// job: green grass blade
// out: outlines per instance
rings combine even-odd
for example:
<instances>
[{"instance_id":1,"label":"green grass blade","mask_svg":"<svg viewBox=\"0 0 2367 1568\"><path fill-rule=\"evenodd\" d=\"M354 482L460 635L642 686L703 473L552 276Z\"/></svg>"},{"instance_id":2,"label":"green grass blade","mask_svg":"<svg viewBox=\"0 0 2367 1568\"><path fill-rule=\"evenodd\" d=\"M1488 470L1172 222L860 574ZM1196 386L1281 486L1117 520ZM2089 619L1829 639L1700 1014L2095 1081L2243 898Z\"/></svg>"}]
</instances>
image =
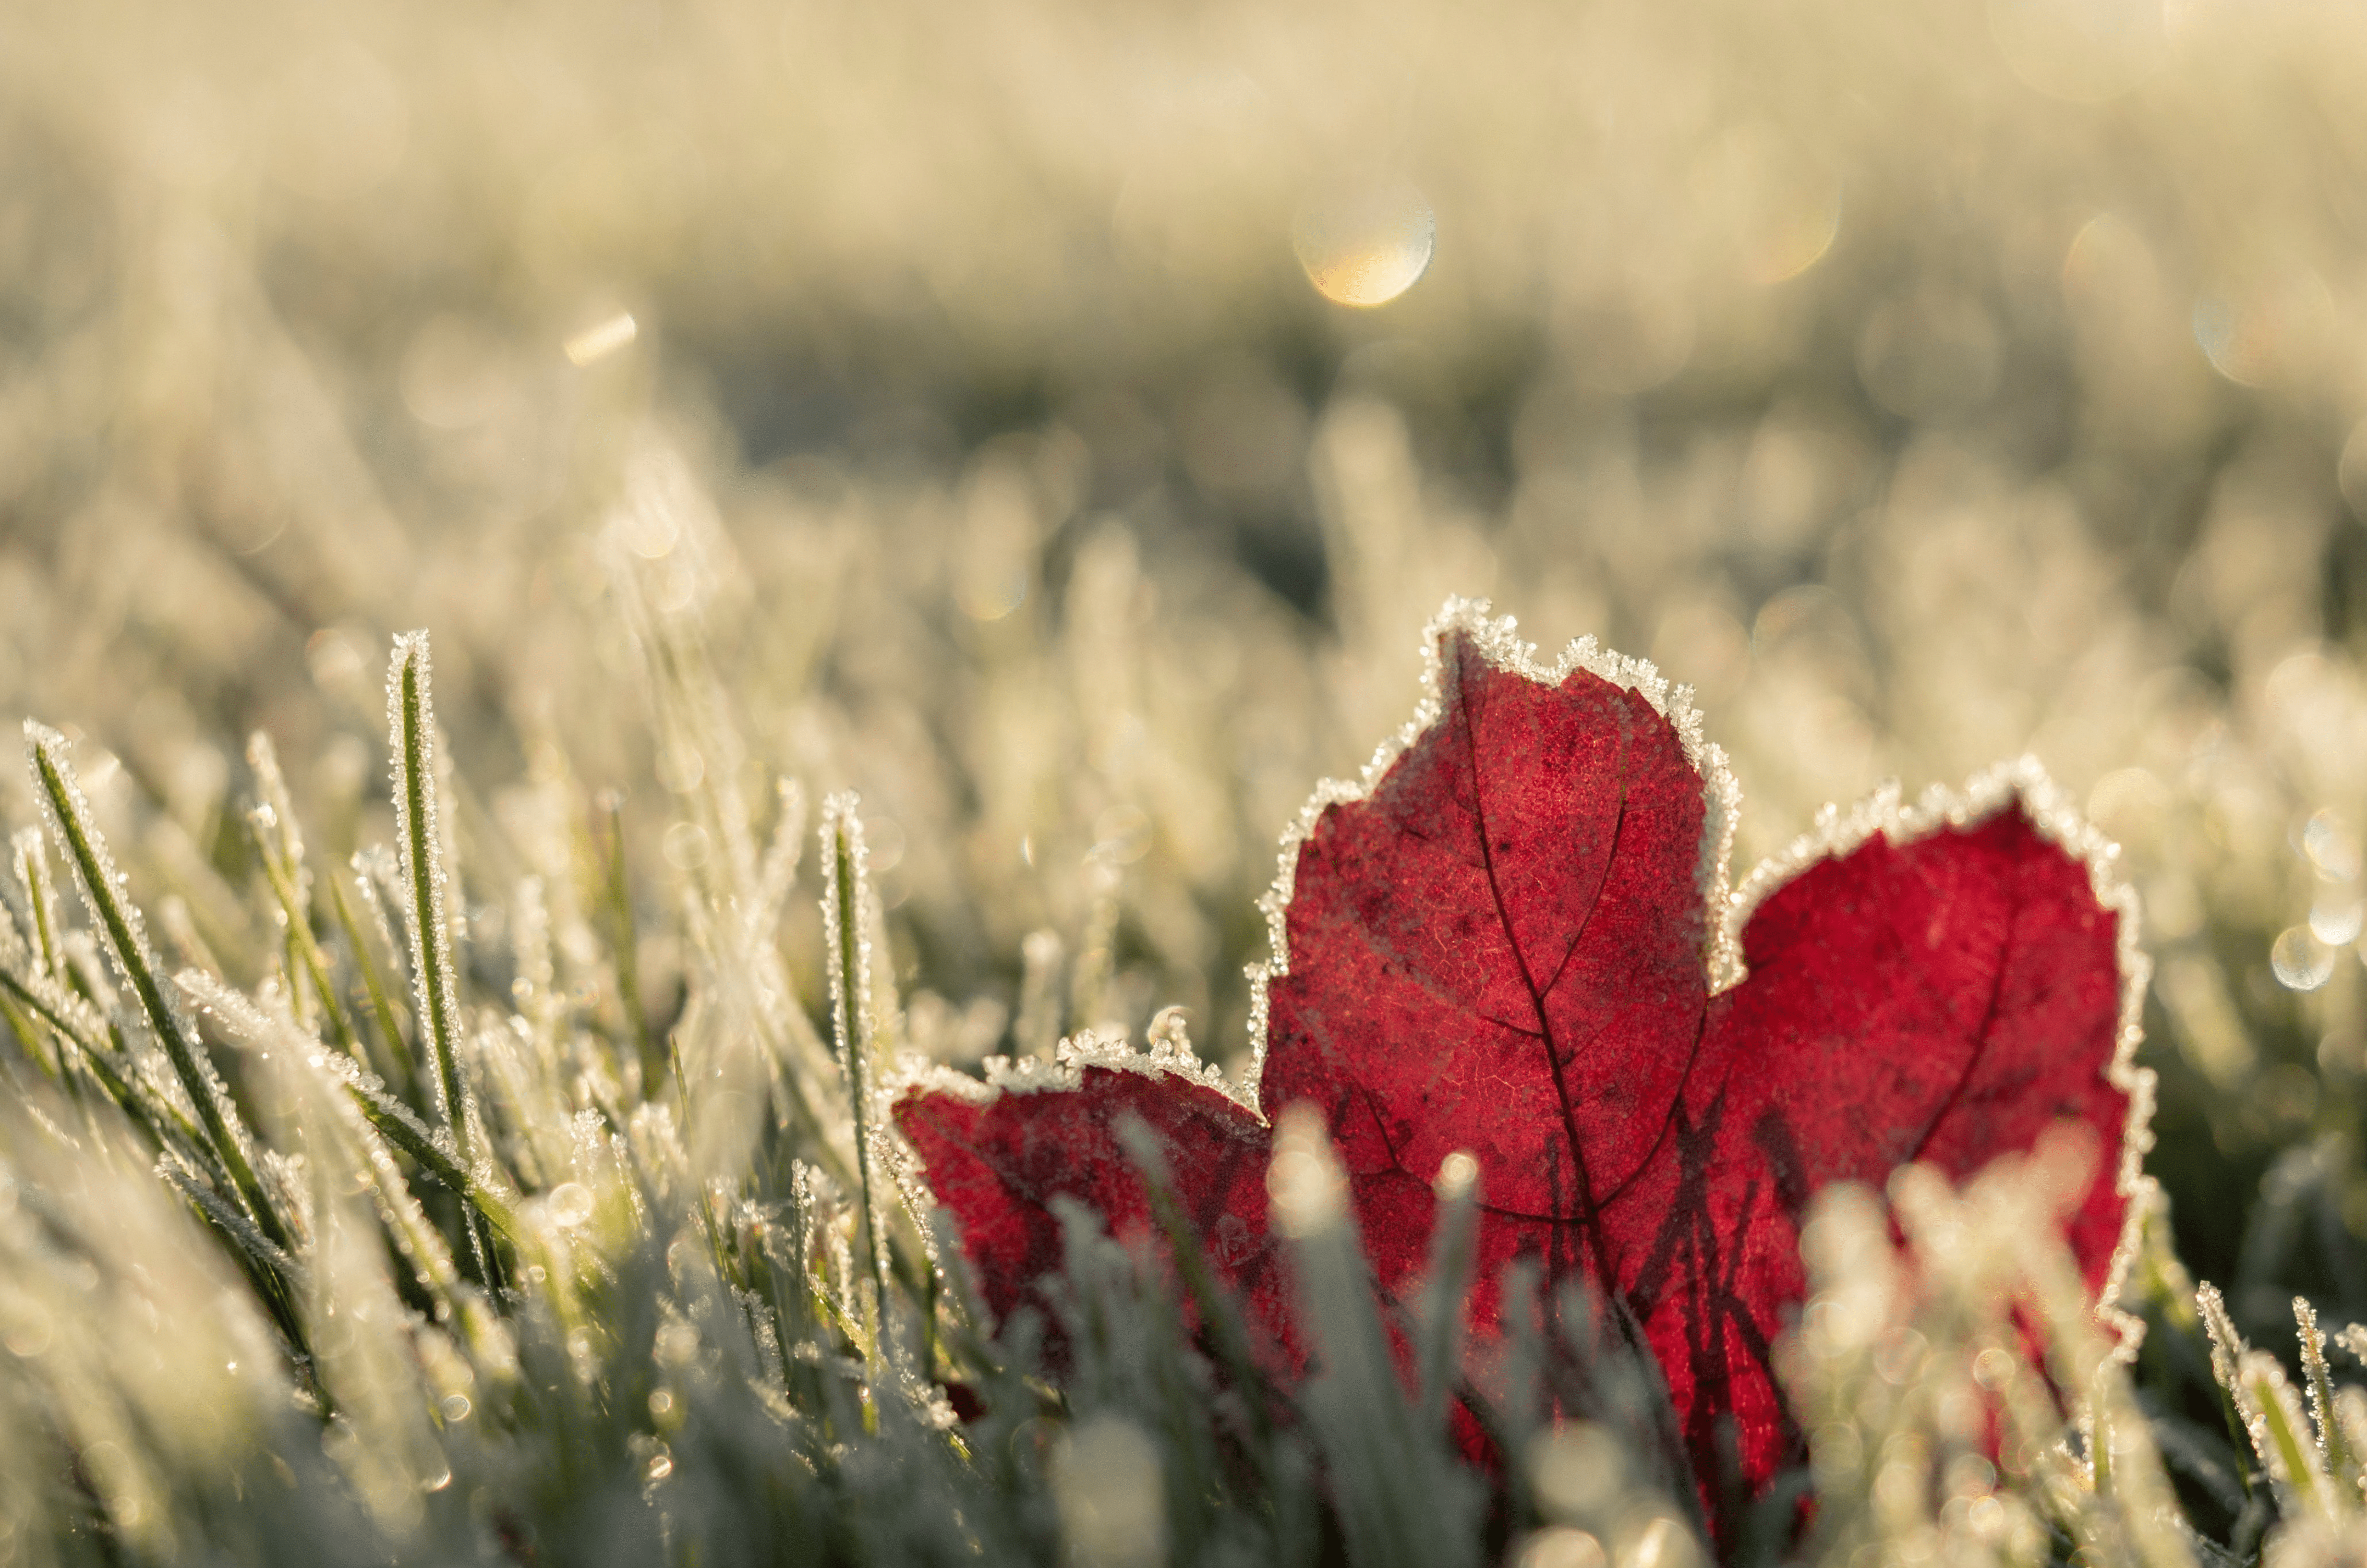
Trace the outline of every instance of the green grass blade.
<instances>
[{"instance_id":1,"label":"green grass blade","mask_svg":"<svg viewBox=\"0 0 2367 1568\"><path fill-rule=\"evenodd\" d=\"M472 1119L459 1061L459 986L444 903L445 874L438 843L428 642L425 631L396 638L389 684L391 734L403 896L402 918L411 950L415 1015L428 1046L436 1113L464 1159L470 1153L473 1138Z\"/></svg>"},{"instance_id":2,"label":"green grass blade","mask_svg":"<svg viewBox=\"0 0 2367 1568\"><path fill-rule=\"evenodd\" d=\"M304 1279L302 1267L284 1249L269 1239L240 1207L225 1199L221 1191L168 1153L159 1157L157 1172L228 1244L249 1278L264 1306L302 1366L310 1361L309 1341L296 1305Z\"/></svg>"},{"instance_id":3,"label":"green grass blade","mask_svg":"<svg viewBox=\"0 0 2367 1568\"><path fill-rule=\"evenodd\" d=\"M318 1069L332 1077L367 1119L389 1143L409 1156L440 1184L475 1207L484 1219L515 1240L520 1233L516 1213L509 1199L461 1165L447 1142L428 1128L376 1077L344 1053L318 1053L317 1042L299 1037L291 1040L284 1021L275 1026L253 1003L213 975L189 969L176 976L176 983L196 1005L219 1017L235 1036L269 1050L276 1037L281 1044L316 1053Z\"/></svg>"},{"instance_id":4,"label":"green grass blade","mask_svg":"<svg viewBox=\"0 0 2367 1568\"><path fill-rule=\"evenodd\" d=\"M835 795L826 803L821 829L826 881L823 902L836 1048L852 1102L865 1253L883 1312L887 1301L888 1247L880 1220L883 1208L875 1158L874 1054L876 1048L868 929L869 900L863 837L854 794Z\"/></svg>"},{"instance_id":5,"label":"green grass blade","mask_svg":"<svg viewBox=\"0 0 2367 1568\"><path fill-rule=\"evenodd\" d=\"M612 932L614 968L628 1035L641 1065L645 1096L654 1096L666 1074L667 1062L650 1029L640 986L637 933L628 882L622 796L610 790L598 802L607 826L608 851L605 892Z\"/></svg>"},{"instance_id":6,"label":"green grass blade","mask_svg":"<svg viewBox=\"0 0 2367 1568\"><path fill-rule=\"evenodd\" d=\"M416 1017L431 1051L436 1108L460 1167L474 1168L481 1141L475 1106L463 1080L459 1058L459 988L445 902L445 881L438 830L430 652L426 631L397 636L391 655L388 691L404 922L411 949ZM497 1286L501 1266L480 1210L466 1210L471 1246L487 1286Z\"/></svg>"},{"instance_id":7,"label":"green grass blade","mask_svg":"<svg viewBox=\"0 0 2367 1568\"><path fill-rule=\"evenodd\" d=\"M33 926L34 943L43 972L62 978L65 969L56 914L56 889L49 869L46 838L40 827L27 827L14 835L13 846L16 873L26 892Z\"/></svg>"},{"instance_id":8,"label":"green grass blade","mask_svg":"<svg viewBox=\"0 0 2367 1568\"><path fill-rule=\"evenodd\" d=\"M1214 1277L1204 1251L1173 1189L1172 1173L1154 1132L1139 1119L1130 1115L1117 1125L1117 1135L1144 1184L1152 1215L1166 1237L1177 1268L1221 1367L1240 1392L1251 1419L1254 1441L1253 1460L1263 1468L1274 1426L1273 1393L1252 1358L1247 1332L1232 1301L1227 1299Z\"/></svg>"},{"instance_id":9,"label":"green grass blade","mask_svg":"<svg viewBox=\"0 0 2367 1568\"><path fill-rule=\"evenodd\" d=\"M421 1103L416 1066L413 1052L405 1040L384 975L355 915L341 875L332 874L327 880L332 909L361 979L371 1017L386 1053L385 1067L413 1101Z\"/></svg>"},{"instance_id":10,"label":"green grass blade","mask_svg":"<svg viewBox=\"0 0 2367 1568\"><path fill-rule=\"evenodd\" d=\"M273 843L277 823L271 808L264 805L248 815L249 831L268 882L286 923L289 946L320 1003L333 1041L350 1055L360 1056L361 1044L350 1017L337 991L326 960L312 932L297 866L284 859L281 846Z\"/></svg>"},{"instance_id":11,"label":"green grass blade","mask_svg":"<svg viewBox=\"0 0 2367 1568\"><path fill-rule=\"evenodd\" d=\"M62 1043L44 1047L42 1031L12 997L0 997L0 1008L27 1057L33 1061L54 1084L70 1085L74 1078L66 1070ZM46 964L26 946L10 908L0 903L0 971L35 972L36 964ZM38 971L45 975L48 971L45 966Z\"/></svg>"},{"instance_id":12,"label":"green grass blade","mask_svg":"<svg viewBox=\"0 0 2367 1568\"><path fill-rule=\"evenodd\" d=\"M121 897L121 882L63 755L66 743L61 734L28 721L28 753L38 793L55 835L64 847L76 881L112 963L132 993L146 1024L165 1052L198 1115L209 1151L229 1176L233 1191L262 1234L283 1252L294 1251L291 1233L270 1202L254 1171L236 1111L193 1026L167 998L137 909Z\"/></svg>"},{"instance_id":13,"label":"green grass blade","mask_svg":"<svg viewBox=\"0 0 2367 1568\"><path fill-rule=\"evenodd\" d=\"M12 997L0 997L0 1018L4 1018L25 1055L35 1062L53 1083L71 1084L55 1052L43 1049L33 1020Z\"/></svg>"},{"instance_id":14,"label":"green grass blade","mask_svg":"<svg viewBox=\"0 0 2367 1568\"><path fill-rule=\"evenodd\" d=\"M2319 1451L2335 1483L2332 1493L2352 1513L2360 1495L2360 1461L2339 1416L2336 1394L2325 1352L2326 1341L2314 1308L2305 1297L2293 1300L2302 1360Z\"/></svg>"},{"instance_id":15,"label":"green grass blade","mask_svg":"<svg viewBox=\"0 0 2367 1568\"><path fill-rule=\"evenodd\" d=\"M1459 1377L1464 1332L1463 1311L1474 1265L1477 1228L1478 1166L1472 1155L1459 1152L1447 1156L1434 1184L1438 1201L1428 1274L1419 1303L1419 1418L1424 1431L1444 1431L1449 1392Z\"/></svg>"},{"instance_id":16,"label":"green grass blade","mask_svg":"<svg viewBox=\"0 0 2367 1568\"><path fill-rule=\"evenodd\" d=\"M1304 1105L1290 1108L1279 1118L1269 1184L1275 1222L1291 1251L1301 1319L1323 1368L1303 1400L1334 1489L1348 1560L1358 1568L1446 1568L1477 1557L1479 1491L1448 1457L1442 1434L1422 1429L1404 1395L1388 1340L1372 1298L1369 1269L1346 1194L1346 1176L1318 1116Z\"/></svg>"},{"instance_id":17,"label":"green grass blade","mask_svg":"<svg viewBox=\"0 0 2367 1568\"><path fill-rule=\"evenodd\" d=\"M2252 1351L2244 1357L2239 1373L2254 1415L2282 1475L2278 1478L2289 1493L2295 1512L2330 1512L2329 1501L2323 1492L2322 1460L2307 1434L2299 1408L2281 1367L2263 1352Z\"/></svg>"},{"instance_id":18,"label":"green grass blade","mask_svg":"<svg viewBox=\"0 0 2367 1568\"><path fill-rule=\"evenodd\" d=\"M87 1022L74 1018L81 999L45 981L0 969L0 990L51 1028L74 1052L74 1063L89 1072L108 1096L146 1132L158 1149L175 1146L173 1133L177 1132L189 1155L226 1182L228 1176L215 1162L197 1126L119 1070L119 1051Z\"/></svg>"}]
</instances>

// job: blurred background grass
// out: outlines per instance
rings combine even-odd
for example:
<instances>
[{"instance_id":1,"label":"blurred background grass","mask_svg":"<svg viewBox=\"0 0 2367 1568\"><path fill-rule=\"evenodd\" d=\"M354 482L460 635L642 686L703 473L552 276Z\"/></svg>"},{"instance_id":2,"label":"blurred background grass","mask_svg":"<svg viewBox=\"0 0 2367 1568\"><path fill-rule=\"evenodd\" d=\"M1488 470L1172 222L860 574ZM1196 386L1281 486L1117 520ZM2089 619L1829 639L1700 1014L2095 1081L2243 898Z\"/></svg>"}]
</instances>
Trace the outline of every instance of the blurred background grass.
<instances>
[{"instance_id":1,"label":"blurred background grass","mask_svg":"<svg viewBox=\"0 0 2367 1568\"><path fill-rule=\"evenodd\" d=\"M627 787L651 903L717 850L674 805L713 771L863 789L914 1045L959 1059L1025 1031L1021 950L1074 1023L1127 1024L1179 1003L1207 1055L1236 1055L1275 835L1319 775L1347 773L1411 708L1418 629L1448 593L1488 595L1546 643L1590 631L1691 683L1746 785L1746 860L1889 775L1914 790L2032 748L2125 846L2158 964L2148 1056L2166 1076L2158 1172L2188 1259L2272 1344L2294 1289L2367 1318L2360 998L2367 581L2367 123L2355 110L2367 15L2333 0L2029 0L1903 7L1854 0L1342 5L506 4L142 6L18 0L0 25L0 707L75 725L140 881L176 892L238 952L240 735L269 727L331 851L387 836L379 666L389 631L432 626L476 897L508 885L497 831L519 784ZM634 642L654 617L693 630L749 744L651 732ZM674 961L661 933L642 957L659 996ZM818 929L786 944L813 994Z\"/></svg>"}]
</instances>

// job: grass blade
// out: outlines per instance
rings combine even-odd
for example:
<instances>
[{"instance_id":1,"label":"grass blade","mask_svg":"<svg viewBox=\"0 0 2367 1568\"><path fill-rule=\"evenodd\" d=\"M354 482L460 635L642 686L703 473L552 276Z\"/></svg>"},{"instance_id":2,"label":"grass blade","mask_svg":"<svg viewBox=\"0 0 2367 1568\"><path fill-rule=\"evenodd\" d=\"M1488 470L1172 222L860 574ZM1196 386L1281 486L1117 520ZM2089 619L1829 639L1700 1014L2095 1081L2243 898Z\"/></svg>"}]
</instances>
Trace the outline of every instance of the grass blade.
<instances>
[{"instance_id":1,"label":"grass blade","mask_svg":"<svg viewBox=\"0 0 2367 1568\"><path fill-rule=\"evenodd\" d=\"M2334 1483L2333 1494L2348 1512L2360 1497L2360 1463L2339 1415L2336 1394L2325 1352L2326 1341L2315 1310L2306 1298L2296 1297L2293 1301L2302 1360L2319 1452Z\"/></svg>"},{"instance_id":2,"label":"grass blade","mask_svg":"<svg viewBox=\"0 0 2367 1568\"><path fill-rule=\"evenodd\" d=\"M341 1086L365 1119L391 1145L412 1158L438 1183L472 1204L495 1227L515 1239L520 1235L518 1218L510 1200L459 1163L451 1148L388 1090L385 1085L346 1056L334 1053L320 1055L319 1069ZM289 1038L284 1021L276 1027L254 1004L214 976L201 971L187 970L176 976L176 984L199 1007L217 1016L237 1037L267 1049L276 1031L283 1045L317 1048L317 1041Z\"/></svg>"},{"instance_id":3,"label":"grass blade","mask_svg":"<svg viewBox=\"0 0 2367 1568\"><path fill-rule=\"evenodd\" d=\"M640 985L637 934L627 875L622 795L607 790L597 802L606 823L609 851L605 891L607 903L618 997L629 1038L640 1063L645 1095L655 1096L666 1074L666 1062L650 1029Z\"/></svg>"},{"instance_id":4,"label":"grass blade","mask_svg":"<svg viewBox=\"0 0 2367 1568\"><path fill-rule=\"evenodd\" d=\"M112 1100L147 1133L159 1150L176 1146L176 1133L184 1153L225 1183L229 1176L216 1162L197 1125L178 1114L177 1109L147 1089L96 1018L86 1016L89 1004L37 975L23 975L0 968L0 989L52 1029L74 1052L74 1062L88 1071Z\"/></svg>"},{"instance_id":5,"label":"grass blade","mask_svg":"<svg viewBox=\"0 0 2367 1568\"><path fill-rule=\"evenodd\" d=\"M1177 1268L1222 1369L1241 1394L1251 1422L1254 1458L1263 1467L1274 1426L1271 1405L1273 1395L1251 1354L1248 1335L1233 1303L1222 1293L1173 1188L1172 1173L1154 1132L1138 1118L1127 1116L1116 1131L1144 1184L1153 1217L1166 1237Z\"/></svg>"},{"instance_id":6,"label":"grass blade","mask_svg":"<svg viewBox=\"0 0 2367 1568\"><path fill-rule=\"evenodd\" d=\"M360 1056L361 1044L311 928L300 864L284 858L282 847L273 843L279 824L274 809L266 804L249 813L248 822L251 838L284 920L289 949L321 1005L333 1041L350 1055Z\"/></svg>"},{"instance_id":7,"label":"grass blade","mask_svg":"<svg viewBox=\"0 0 2367 1568\"><path fill-rule=\"evenodd\" d=\"M334 873L327 879L332 909L360 976L371 1016L386 1051L386 1063L390 1074L414 1102L422 1102L415 1060L403 1037L385 977L356 916L342 877ZM355 876L362 874L357 867Z\"/></svg>"},{"instance_id":8,"label":"grass blade","mask_svg":"<svg viewBox=\"0 0 2367 1568\"><path fill-rule=\"evenodd\" d=\"M57 922L55 885L49 869L46 837L39 827L26 827L13 836L15 871L26 893L34 928L33 938L42 972L62 980L65 971Z\"/></svg>"},{"instance_id":9,"label":"grass blade","mask_svg":"<svg viewBox=\"0 0 2367 1568\"><path fill-rule=\"evenodd\" d=\"M866 850L855 797L851 792L835 795L825 804L821 833L826 881L823 902L836 1048L853 1106L857 1171L863 1218L863 1243L875 1288L884 1312L889 1262L875 1155L877 1111L873 1105L875 1038Z\"/></svg>"},{"instance_id":10,"label":"grass blade","mask_svg":"<svg viewBox=\"0 0 2367 1568\"><path fill-rule=\"evenodd\" d=\"M411 950L416 1018L430 1049L435 1104L458 1163L464 1169L475 1167L481 1142L475 1106L463 1080L459 1059L459 982L445 905L445 876L438 831L429 642L425 631L396 637L391 661L388 693L404 920ZM471 1206L467 1223L481 1277L489 1287L497 1287L500 1266L481 1211Z\"/></svg>"},{"instance_id":11,"label":"grass blade","mask_svg":"<svg viewBox=\"0 0 2367 1568\"><path fill-rule=\"evenodd\" d=\"M164 1051L197 1111L210 1153L227 1175L238 1200L263 1236L284 1253L294 1252L292 1235L255 1177L237 1113L193 1026L167 998L138 910L121 898L121 881L65 759L63 736L28 720L28 754L36 785L52 832L66 850L74 878L113 966L131 991L148 1028Z\"/></svg>"},{"instance_id":12,"label":"grass blade","mask_svg":"<svg viewBox=\"0 0 2367 1568\"><path fill-rule=\"evenodd\" d=\"M1296 1105L1280 1117L1268 1183L1277 1227L1291 1244L1303 1322L1319 1348L1323 1372L1307 1392L1306 1410L1320 1441L1337 1500L1349 1561L1358 1568L1444 1568L1476 1557L1478 1489L1449 1459L1440 1434L1416 1426L1372 1295L1369 1270L1346 1194L1346 1176L1317 1114Z\"/></svg>"},{"instance_id":13,"label":"grass blade","mask_svg":"<svg viewBox=\"0 0 2367 1568\"><path fill-rule=\"evenodd\" d=\"M1444 1161L1434 1185L1440 1206L1434 1224L1428 1276L1421 1293L1419 1314L1420 1422L1424 1431L1443 1432L1449 1391L1459 1376L1464 1334L1463 1308L1474 1265L1479 1170L1475 1157L1458 1150Z\"/></svg>"}]
</instances>

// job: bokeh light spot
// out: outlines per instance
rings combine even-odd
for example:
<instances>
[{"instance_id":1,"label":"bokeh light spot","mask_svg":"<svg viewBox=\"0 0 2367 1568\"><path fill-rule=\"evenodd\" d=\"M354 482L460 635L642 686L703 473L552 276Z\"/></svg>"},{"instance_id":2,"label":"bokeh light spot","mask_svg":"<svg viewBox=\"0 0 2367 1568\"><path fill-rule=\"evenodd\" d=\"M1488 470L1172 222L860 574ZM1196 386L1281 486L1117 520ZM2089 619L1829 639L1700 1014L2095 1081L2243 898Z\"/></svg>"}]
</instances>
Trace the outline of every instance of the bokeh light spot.
<instances>
[{"instance_id":1,"label":"bokeh light spot","mask_svg":"<svg viewBox=\"0 0 2367 1568\"><path fill-rule=\"evenodd\" d=\"M2215 370L2241 387L2262 387L2294 374L2322 354L2339 321L2327 286L2313 270L2300 269L2232 291L2205 295L2196 302L2192 315L2193 335Z\"/></svg>"},{"instance_id":2,"label":"bokeh light spot","mask_svg":"<svg viewBox=\"0 0 2367 1568\"><path fill-rule=\"evenodd\" d=\"M2320 941L2333 947L2344 946L2357 940L2367 923L2367 903L2355 897L2338 895L2321 896L2313 906L2307 924L2311 934Z\"/></svg>"},{"instance_id":3,"label":"bokeh light spot","mask_svg":"<svg viewBox=\"0 0 2367 1568\"><path fill-rule=\"evenodd\" d=\"M1353 308L1373 308L1388 302L1407 291L1427 270L1435 249L1435 217L1426 198L1409 183L1392 180L1343 185L1317 193L1302 204L1293 223L1293 247L1310 282L1327 300Z\"/></svg>"},{"instance_id":4,"label":"bokeh light spot","mask_svg":"<svg viewBox=\"0 0 2367 1568\"><path fill-rule=\"evenodd\" d=\"M583 328L566 338L562 349L570 362L579 367L586 366L609 356L631 344L638 336L638 323L629 312L618 312Z\"/></svg>"},{"instance_id":5,"label":"bokeh light spot","mask_svg":"<svg viewBox=\"0 0 2367 1568\"><path fill-rule=\"evenodd\" d=\"M2353 428L2339 455L2338 465L2338 480L2340 490L2355 515L2367 521L2367 419L2362 419Z\"/></svg>"},{"instance_id":6,"label":"bokeh light spot","mask_svg":"<svg viewBox=\"0 0 2367 1568\"><path fill-rule=\"evenodd\" d=\"M2295 991L2313 991L2326 984L2332 976L2335 952L2318 940L2305 926L2296 926L2284 931L2277 939L2271 950L2271 967L2280 984Z\"/></svg>"},{"instance_id":7,"label":"bokeh light spot","mask_svg":"<svg viewBox=\"0 0 2367 1568\"><path fill-rule=\"evenodd\" d=\"M2299 835L2300 846L2323 881L2344 883L2358 880L2367 860L2359 837L2332 807L2317 811L2304 824Z\"/></svg>"},{"instance_id":8,"label":"bokeh light spot","mask_svg":"<svg viewBox=\"0 0 2367 1568\"><path fill-rule=\"evenodd\" d=\"M1585 1531L1564 1526L1552 1526L1530 1537L1517 1559L1521 1568L1603 1568L1608 1560L1596 1536Z\"/></svg>"},{"instance_id":9,"label":"bokeh light spot","mask_svg":"<svg viewBox=\"0 0 2367 1568\"><path fill-rule=\"evenodd\" d=\"M2012 73L2027 85L2048 97L2077 103L2101 103L2129 91L2153 74L2167 54L2167 32L2160 0L1991 0L1988 8L1991 34Z\"/></svg>"},{"instance_id":10,"label":"bokeh light spot","mask_svg":"<svg viewBox=\"0 0 2367 1568\"><path fill-rule=\"evenodd\" d=\"M1723 214L1730 225L1734 261L1742 278L1755 286L1772 286L1806 272L1828 254L1840 232L1842 195L1840 179L1813 151L1769 125L1744 125L1723 138L1695 174L1694 195L1704 212Z\"/></svg>"}]
</instances>

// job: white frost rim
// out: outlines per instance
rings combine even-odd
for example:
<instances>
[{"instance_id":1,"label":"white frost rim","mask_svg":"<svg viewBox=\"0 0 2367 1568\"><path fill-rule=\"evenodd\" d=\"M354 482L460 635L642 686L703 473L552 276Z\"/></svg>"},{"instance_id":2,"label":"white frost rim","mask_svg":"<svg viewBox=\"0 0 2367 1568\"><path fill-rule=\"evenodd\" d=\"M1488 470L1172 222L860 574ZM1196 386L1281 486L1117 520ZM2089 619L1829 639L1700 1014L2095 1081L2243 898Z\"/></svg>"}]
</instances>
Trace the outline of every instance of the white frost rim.
<instances>
[{"instance_id":1,"label":"white frost rim","mask_svg":"<svg viewBox=\"0 0 2367 1568\"><path fill-rule=\"evenodd\" d=\"M1945 829L1973 825L2017 803L2044 838L2083 864L2099 903L2114 914L2121 994L2119 1029L2105 1077L2129 1102L2114 1182L2126 1211L2096 1311L2120 1338L2122 1358L2133 1358L2143 1324L2117 1305L2158 1191L2142 1166L2151 1146L2157 1076L2135 1063L2151 964L2140 947L2138 895L2118 872L2120 848L2086 820L2033 756L1998 765L1973 777L1960 791L1935 785L1908 805L1892 780L1847 809L1829 804L1818 812L1809 831L1735 882L1728 867L1742 794L1721 747L1706 742L1690 686L1673 685L1649 662L1603 649L1591 635L1569 642L1551 666L1538 663L1535 644L1520 640L1512 617L1491 618L1487 599L1449 598L1423 631L1423 691L1410 719L1378 746L1356 780L1323 779L1280 838L1276 877L1258 904L1267 918L1271 958L1250 967L1251 1060L1244 1083L1235 1084L1195 1055L1172 1009L1152 1021L1150 1051L1088 1031L1060 1042L1055 1060L989 1058L982 1081L938 1064L906 1062L889 1092L920 1089L984 1105L1006 1091L1024 1093L1075 1089L1088 1066L1179 1078L1223 1095L1264 1121L1258 1096L1268 1044L1270 982L1289 972L1286 919L1299 852L1329 807L1365 800L1396 761L1443 715L1443 645L1460 631L1495 670L1554 687L1580 668L1641 697L1674 728L1687 759L1703 781L1705 810L1696 879L1710 917L1703 952L1713 996L1746 980L1740 934L1761 903L1822 859L1844 857L1877 835L1900 846Z\"/></svg>"}]
</instances>

